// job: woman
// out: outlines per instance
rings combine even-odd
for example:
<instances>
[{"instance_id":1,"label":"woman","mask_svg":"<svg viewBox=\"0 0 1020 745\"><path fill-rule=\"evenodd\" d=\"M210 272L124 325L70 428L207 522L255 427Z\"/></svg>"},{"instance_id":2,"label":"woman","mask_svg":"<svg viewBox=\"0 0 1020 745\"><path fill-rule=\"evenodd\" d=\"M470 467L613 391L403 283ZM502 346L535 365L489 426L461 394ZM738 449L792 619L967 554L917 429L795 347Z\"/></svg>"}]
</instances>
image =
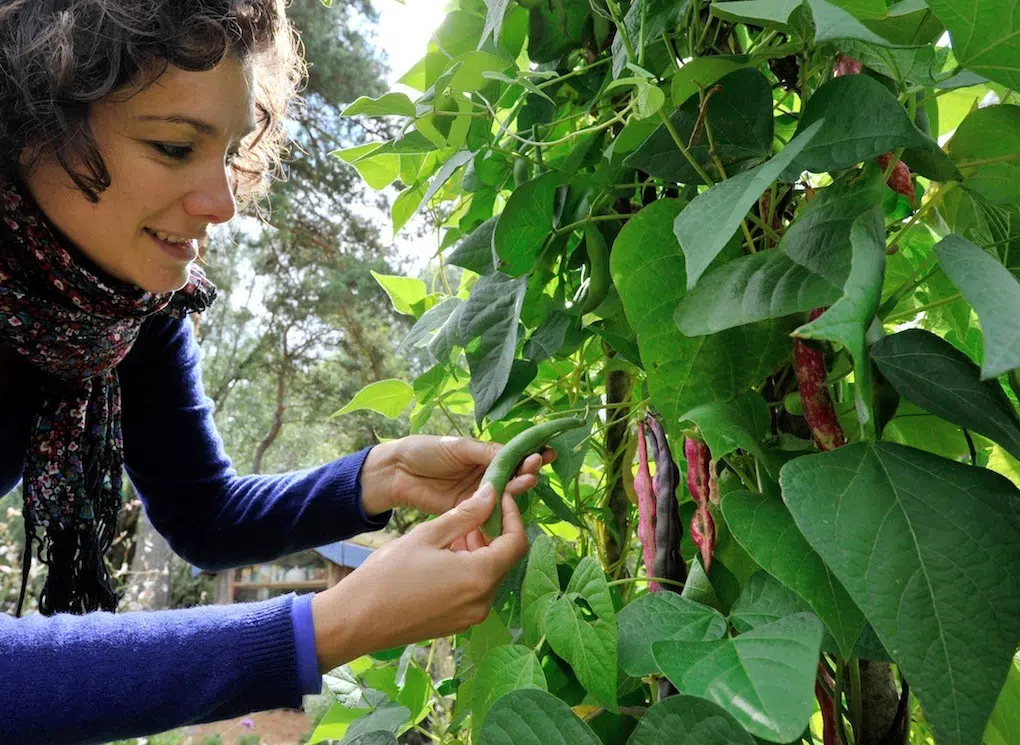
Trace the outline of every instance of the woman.
<instances>
[{"instance_id":1,"label":"woman","mask_svg":"<svg viewBox=\"0 0 1020 745\"><path fill-rule=\"evenodd\" d=\"M528 545L513 496L535 485L537 471L554 453L529 457L498 505L492 490L474 491L498 447L469 439L414 436L376 446L318 467L283 475L238 477L223 451L200 380L198 353L188 315L206 309L216 292L195 263L209 226L226 222L265 189L284 137L283 118L302 72L280 0L0 0L0 211L0 495L23 481L27 571L34 543L48 571L37 614L20 619L0 614L0 743L104 742L271 708L299 706L302 694L321 692L321 673L371 651L461 631L484 618L504 574L526 554ZM117 602L104 561L118 519L122 465L134 483L153 525L179 554L202 568L219 569L269 559L385 526L392 508L408 506L440 516L380 550L344 581L325 592L219 607L113 615ZM505 533L488 544L478 529L494 507L503 509Z\"/></svg>"}]
</instances>

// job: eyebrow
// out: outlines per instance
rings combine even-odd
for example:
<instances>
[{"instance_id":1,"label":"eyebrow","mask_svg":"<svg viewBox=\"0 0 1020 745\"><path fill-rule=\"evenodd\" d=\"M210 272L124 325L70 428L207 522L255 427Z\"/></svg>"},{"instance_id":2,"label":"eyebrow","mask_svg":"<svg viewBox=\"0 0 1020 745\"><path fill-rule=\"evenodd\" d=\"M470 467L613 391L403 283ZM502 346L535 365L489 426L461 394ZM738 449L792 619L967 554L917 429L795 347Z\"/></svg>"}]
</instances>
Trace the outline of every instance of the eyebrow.
<instances>
[{"instance_id":1,"label":"eyebrow","mask_svg":"<svg viewBox=\"0 0 1020 745\"><path fill-rule=\"evenodd\" d=\"M134 118L144 121L156 121L174 124L181 124L191 126L201 133L214 138L220 135L219 129L213 124L194 118L176 114L168 115L141 115ZM251 125L241 136L241 139L255 131L255 126Z\"/></svg>"}]
</instances>

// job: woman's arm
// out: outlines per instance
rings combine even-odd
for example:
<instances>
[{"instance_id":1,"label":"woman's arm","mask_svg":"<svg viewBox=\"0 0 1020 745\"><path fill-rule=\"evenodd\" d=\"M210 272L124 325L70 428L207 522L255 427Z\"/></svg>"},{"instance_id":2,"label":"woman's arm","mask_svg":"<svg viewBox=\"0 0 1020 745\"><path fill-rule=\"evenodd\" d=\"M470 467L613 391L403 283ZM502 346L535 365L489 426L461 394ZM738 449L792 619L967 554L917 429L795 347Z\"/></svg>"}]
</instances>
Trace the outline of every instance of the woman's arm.
<instances>
[{"instance_id":1,"label":"woman's arm","mask_svg":"<svg viewBox=\"0 0 1020 745\"><path fill-rule=\"evenodd\" d=\"M62 614L46 617L36 614L20 619L0 615L0 742L22 744L100 743L164 731L185 725L231 718L255 711L301 707L301 694L311 692L299 686L295 663L292 605L299 601L291 594L266 601L168 611L152 611L117 614L97 612L81 616Z\"/></svg>"},{"instance_id":2,"label":"woman's arm","mask_svg":"<svg viewBox=\"0 0 1020 745\"><path fill-rule=\"evenodd\" d=\"M370 448L318 467L276 475L237 476L213 422L213 405L202 389L198 346L189 320L156 317L146 322L137 343L119 367L122 394L125 466L155 529L166 538L173 550L194 565L211 571L275 558L384 527L391 512L369 517L362 508L359 477Z\"/></svg>"}]
</instances>

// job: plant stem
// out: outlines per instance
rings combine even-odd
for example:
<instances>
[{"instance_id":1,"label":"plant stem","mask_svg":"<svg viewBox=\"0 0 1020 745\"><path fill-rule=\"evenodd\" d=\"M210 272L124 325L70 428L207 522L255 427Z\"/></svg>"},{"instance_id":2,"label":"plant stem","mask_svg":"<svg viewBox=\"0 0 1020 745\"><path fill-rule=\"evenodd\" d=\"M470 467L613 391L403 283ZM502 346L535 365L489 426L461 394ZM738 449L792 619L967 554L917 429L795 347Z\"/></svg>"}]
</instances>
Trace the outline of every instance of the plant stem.
<instances>
[{"instance_id":1,"label":"plant stem","mask_svg":"<svg viewBox=\"0 0 1020 745\"><path fill-rule=\"evenodd\" d=\"M1009 162L1017 160L1020 160L1020 153L1013 153L1005 155L984 159L959 163L957 168L968 168L994 164L1004 162Z\"/></svg>"},{"instance_id":2,"label":"plant stem","mask_svg":"<svg viewBox=\"0 0 1020 745\"><path fill-rule=\"evenodd\" d=\"M612 586L637 582L657 582L661 584L668 584L683 588L685 583L669 579L647 576L649 577L631 577L614 580L607 582L607 586Z\"/></svg>"},{"instance_id":3,"label":"plant stem","mask_svg":"<svg viewBox=\"0 0 1020 745\"><path fill-rule=\"evenodd\" d=\"M835 661L835 672L833 676L834 683L833 700L835 705L837 737L838 741L844 745L849 745L850 742L846 734L843 714L842 693L843 659L837 655L834 659Z\"/></svg>"},{"instance_id":4,"label":"plant stem","mask_svg":"<svg viewBox=\"0 0 1020 745\"><path fill-rule=\"evenodd\" d=\"M448 409L443 404L441 399L437 397L436 403L446 416L450 423L462 438L465 436L463 432L451 415Z\"/></svg>"},{"instance_id":5,"label":"plant stem","mask_svg":"<svg viewBox=\"0 0 1020 745\"><path fill-rule=\"evenodd\" d=\"M883 321L889 323L913 317L923 312L952 303L963 296L959 293L955 293L954 295L920 306L898 313L887 316Z\"/></svg>"},{"instance_id":6,"label":"plant stem","mask_svg":"<svg viewBox=\"0 0 1020 745\"><path fill-rule=\"evenodd\" d=\"M860 741L861 726L863 713L862 712L862 692L859 662L856 658L850 660L848 664L851 688L849 705L851 714L851 724L856 743Z\"/></svg>"},{"instance_id":7,"label":"plant stem","mask_svg":"<svg viewBox=\"0 0 1020 745\"><path fill-rule=\"evenodd\" d=\"M674 142L681 153L706 184L712 185L714 181L702 168L690 153L683 143L677 131L666 115L660 108L659 116Z\"/></svg>"},{"instance_id":8,"label":"plant stem","mask_svg":"<svg viewBox=\"0 0 1020 745\"><path fill-rule=\"evenodd\" d=\"M923 264L918 267L887 299L881 306L877 314L881 319L894 308L904 297L926 281L938 270L935 266L937 262L937 257L933 255Z\"/></svg>"}]
</instances>

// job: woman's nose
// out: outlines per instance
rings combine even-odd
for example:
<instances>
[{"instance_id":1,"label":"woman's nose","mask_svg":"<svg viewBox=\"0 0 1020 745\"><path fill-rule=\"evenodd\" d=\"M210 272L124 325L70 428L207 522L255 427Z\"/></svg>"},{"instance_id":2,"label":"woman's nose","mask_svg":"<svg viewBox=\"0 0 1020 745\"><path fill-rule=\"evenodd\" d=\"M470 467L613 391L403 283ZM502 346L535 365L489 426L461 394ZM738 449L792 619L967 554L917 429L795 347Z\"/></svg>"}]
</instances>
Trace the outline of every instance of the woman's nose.
<instances>
[{"instance_id":1,"label":"woman's nose","mask_svg":"<svg viewBox=\"0 0 1020 745\"><path fill-rule=\"evenodd\" d=\"M214 224L224 223L233 218L237 210L233 189L230 165L211 168L185 197L184 206L188 214Z\"/></svg>"}]
</instances>

